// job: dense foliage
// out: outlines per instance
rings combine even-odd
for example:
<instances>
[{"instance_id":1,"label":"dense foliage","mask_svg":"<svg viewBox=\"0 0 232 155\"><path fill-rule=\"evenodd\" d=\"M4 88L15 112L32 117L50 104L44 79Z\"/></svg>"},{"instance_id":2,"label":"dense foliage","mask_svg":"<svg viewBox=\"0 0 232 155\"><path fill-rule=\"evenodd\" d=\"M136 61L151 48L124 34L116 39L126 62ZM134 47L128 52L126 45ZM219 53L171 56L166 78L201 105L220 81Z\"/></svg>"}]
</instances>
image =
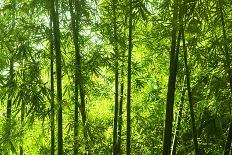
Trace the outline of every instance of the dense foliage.
<instances>
[{"instance_id":1,"label":"dense foliage","mask_svg":"<svg viewBox=\"0 0 232 155\"><path fill-rule=\"evenodd\" d=\"M229 154L231 150L232 130L231 102L232 92L231 46L232 36L232 1L226 0L82 0L0 0L0 130L0 154L26 154L30 155L45 154L133 154L137 155L144 154L150 155L163 153L163 155L176 154L208 154L212 155Z\"/></svg>"}]
</instances>

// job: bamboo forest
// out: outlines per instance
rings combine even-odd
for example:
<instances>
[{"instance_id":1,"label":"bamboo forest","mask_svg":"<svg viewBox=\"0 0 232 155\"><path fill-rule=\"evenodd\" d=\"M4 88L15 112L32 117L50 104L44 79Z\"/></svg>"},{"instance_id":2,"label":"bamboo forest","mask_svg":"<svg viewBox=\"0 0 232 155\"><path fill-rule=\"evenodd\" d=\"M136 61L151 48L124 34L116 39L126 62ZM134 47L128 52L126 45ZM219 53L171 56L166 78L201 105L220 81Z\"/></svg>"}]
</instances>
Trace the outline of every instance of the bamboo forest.
<instances>
[{"instance_id":1,"label":"bamboo forest","mask_svg":"<svg viewBox=\"0 0 232 155\"><path fill-rule=\"evenodd\" d=\"M232 8L232 0L226 0L0 0L0 155L148 155L232 155Z\"/></svg>"}]
</instances>

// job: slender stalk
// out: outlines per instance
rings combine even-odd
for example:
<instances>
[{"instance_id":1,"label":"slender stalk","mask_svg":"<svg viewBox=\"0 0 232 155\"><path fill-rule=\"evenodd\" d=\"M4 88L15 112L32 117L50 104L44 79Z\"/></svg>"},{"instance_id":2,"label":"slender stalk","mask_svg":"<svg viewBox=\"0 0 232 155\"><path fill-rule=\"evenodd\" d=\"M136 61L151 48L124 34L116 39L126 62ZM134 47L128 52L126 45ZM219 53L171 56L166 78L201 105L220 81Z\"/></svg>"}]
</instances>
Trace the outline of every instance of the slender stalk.
<instances>
[{"instance_id":1,"label":"slender stalk","mask_svg":"<svg viewBox=\"0 0 232 155\"><path fill-rule=\"evenodd\" d=\"M53 77L54 71L54 52L53 54L54 47L53 38L52 27L53 29L52 20L52 16L50 12L50 37L49 35L50 43L50 81L51 97L51 101L50 106L51 110L50 119L51 123L50 121L51 129L51 155L54 155L55 153L55 136L54 129L55 131L54 116L54 75Z\"/></svg>"},{"instance_id":2,"label":"slender stalk","mask_svg":"<svg viewBox=\"0 0 232 155\"><path fill-rule=\"evenodd\" d=\"M125 68L124 60L122 61L121 72L121 76L120 93L119 109L118 118L118 154L121 155L122 153L122 130L123 120L122 116L123 112L123 107L124 91L124 66ZM127 20L127 16L125 13L124 22L124 26L123 35L126 39ZM123 52L122 58L124 59L125 57L125 53L127 52ZM123 50L127 47L125 46L124 46Z\"/></svg>"},{"instance_id":3,"label":"slender stalk","mask_svg":"<svg viewBox=\"0 0 232 155\"><path fill-rule=\"evenodd\" d=\"M85 101L85 97L83 79L81 65L80 47L79 42L79 38L80 22L81 8L80 3L78 0L76 1L69 0L69 2L71 17L72 26L73 40L75 48L75 93L75 129L76 127L75 132L77 133L73 134L77 137L78 131L77 132L78 124L78 108L79 108L82 116L82 120L84 128L85 146L86 153L90 153L90 151L88 139L88 132L90 136L91 135L89 127L87 124L86 120ZM79 107L78 102L78 88L79 86L80 96L80 100L81 102L80 107ZM74 153L78 153L78 149L74 149ZM75 142L76 148L78 142L76 138ZM75 12L75 13L72 5L74 2Z\"/></svg>"},{"instance_id":4,"label":"slender stalk","mask_svg":"<svg viewBox=\"0 0 232 155\"><path fill-rule=\"evenodd\" d=\"M197 138L197 132L195 123L195 119L193 105L192 93L190 83L190 75L188 67L187 54L187 48L185 43L185 39L184 30L183 26L181 26L182 35L183 45L184 55L184 59L186 79L187 85L188 95L190 110L191 120L193 136L194 146L195 150L195 154L198 155L199 153L198 143Z\"/></svg>"},{"instance_id":5,"label":"slender stalk","mask_svg":"<svg viewBox=\"0 0 232 155\"><path fill-rule=\"evenodd\" d=\"M75 49L75 80L74 78L75 85L74 100L75 104L74 121L74 155L78 154L78 90L79 80L78 80L80 76L80 72L78 64L79 59L78 58L78 54L80 50L79 45L79 15L75 22L73 5L73 1L71 0L69 0L69 5L71 17L72 30L73 34L73 38ZM77 1L78 4L76 5L79 5L79 1Z\"/></svg>"},{"instance_id":6,"label":"slender stalk","mask_svg":"<svg viewBox=\"0 0 232 155\"><path fill-rule=\"evenodd\" d=\"M11 124L12 108L12 97L9 93L8 95L7 106L6 118L7 124L7 136L11 137ZM10 60L10 75L9 80L10 86L9 88L11 92L13 92L13 88L12 90L14 79L14 57L12 53ZM16 4L15 0L12 0L13 7L12 12L13 10L12 15L12 28L15 28L16 10L15 12L16 8L15 6ZM13 53L13 51L9 49L9 52Z\"/></svg>"},{"instance_id":7,"label":"slender stalk","mask_svg":"<svg viewBox=\"0 0 232 155\"><path fill-rule=\"evenodd\" d=\"M7 110L6 115L7 113L6 118L9 129L8 127L8 135L12 134L11 133L11 127L10 129L11 125L11 116L12 102L10 95L8 96L7 105Z\"/></svg>"},{"instance_id":8,"label":"slender stalk","mask_svg":"<svg viewBox=\"0 0 232 155\"><path fill-rule=\"evenodd\" d=\"M21 111L21 128L23 135L24 133L24 124L25 110L25 104L24 100L22 100ZM23 145L23 139L20 145L20 155L23 155L24 154ZM22 140L23 138L25 136L22 136Z\"/></svg>"},{"instance_id":9,"label":"slender stalk","mask_svg":"<svg viewBox=\"0 0 232 155\"><path fill-rule=\"evenodd\" d=\"M82 117L82 121L84 125L85 129L86 127L86 120L87 118L85 108L85 97L83 81L82 70L81 64L81 60L80 51L78 51L77 53L76 51L75 58L76 56L76 61L78 68L78 76L79 81L78 81L80 93L81 104L80 107ZM76 2L75 0L75 7L76 15L76 19L79 19L80 17L80 4L78 3L81 3L77 0ZM76 32L79 31L79 22L76 22ZM85 134L85 137L87 137L87 133L83 133ZM78 41L78 38L80 36L76 37L73 37L76 38ZM78 32L76 35L79 35ZM79 44L75 45L75 42L74 45L76 46Z\"/></svg>"},{"instance_id":10,"label":"slender stalk","mask_svg":"<svg viewBox=\"0 0 232 155\"><path fill-rule=\"evenodd\" d=\"M177 45L178 45L176 50L176 39L177 28L177 24L178 18L177 20L178 14L178 0L175 0L174 3L173 22L172 38L172 42L170 56L169 76L168 85L168 89L166 105L166 110L165 127L164 134L163 151L163 155L170 155L171 151L172 132L173 113L174 102L175 88L176 81L177 67L178 62L179 42ZM178 40L180 40L181 35L179 32L179 36Z\"/></svg>"},{"instance_id":11,"label":"slender stalk","mask_svg":"<svg viewBox=\"0 0 232 155\"><path fill-rule=\"evenodd\" d=\"M184 76L183 84L182 89L181 98L179 106L179 109L177 117L177 125L174 136L173 137L173 142L172 146L171 155L176 155L176 150L179 136L180 126L181 121L182 117L182 112L184 101L185 94L186 90L185 85L186 80L186 76Z\"/></svg>"},{"instance_id":12,"label":"slender stalk","mask_svg":"<svg viewBox=\"0 0 232 155\"><path fill-rule=\"evenodd\" d=\"M21 103L21 119L20 117L21 121L21 125L22 135L22 140L20 144L20 155L23 155L24 153L23 144L24 146L24 140L23 142L24 136L24 126L25 112L25 107L26 109L25 105L26 107L25 103L24 98L22 98ZM22 70L22 83L25 83L25 72L26 71ZM24 63L25 64L24 60L22 60L22 68L26 68L25 67Z\"/></svg>"},{"instance_id":13,"label":"slender stalk","mask_svg":"<svg viewBox=\"0 0 232 155\"><path fill-rule=\"evenodd\" d=\"M56 56L56 66L57 84L57 102L59 106L58 113L58 153L59 155L63 155L63 137L62 118L62 82L61 63L61 58L60 39L60 33L59 24L58 5L58 0L51 0L51 6L50 10L52 18L53 26L54 40Z\"/></svg>"},{"instance_id":14,"label":"slender stalk","mask_svg":"<svg viewBox=\"0 0 232 155\"><path fill-rule=\"evenodd\" d=\"M75 86L75 100L74 98L75 102L75 106L74 117L74 155L77 155L78 153L79 144L78 141L78 125L79 127L78 118L79 120L78 113L79 113L78 108L79 104L78 106L78 86Z\"/></svg>"},{"instance_id":15,"label":"slender stalk","mask_svg":"<svg viewBox=\"0 0 232 155\"><path fill-rule=\"evenodd\" d=\"M132 0L129 0L129 33L128 56L128 66L127 87L127 107L126 105L127 113L127 121L126 144L126 154L129 155L131 154L131 147L130 149L131 143L131 68L132 50L132 19L132 10L133 12L132 4Z\"/></svg>"},{"instance_id":16,"label":"slender stalk","mask_svg":"<svg viewBox=\"0 0 232 155\"><path fill-rule=\"evenodd\" d=\"M11 131L11 118L12 104L12 100L10 95L8 95L7 106L6 118L9 129L8 127L8 134L10 137ZM14 68L13 63L13 59L12 61L13 57L10 62L10 79L9 77L10 88L8 89L11 89L13 82L13 77L14 79L13 74L13 66Z\"/></svg>"},{"instance_id":17,"label":"slender stalk","mask_svg":"<svg viewBox=\"0 0 232 155\"><path fill-rule=\"evenodd\" d=\"M6 116L6 126L7 124L6 136L10 137L9 138L10 140L11 136L11 124L12 108L12 97L9 93L8 95L7 105ZM13 81L14 76L13 78L13 56L10 61L10 69L9 84L9 88L8 88L11 92L13 91L12 87Z\"/></svg>"},{"instance_id":18,"label":"slender stalk","mask_svg":"<svg viewBox=\"0 0 232 155\"><path fill-rule=\"evenodd\" d=\"M121 142L122 144L121 140L122 142L121 138L122 140L122 118L123 108L123 104L124 88L124 79L123 81L124 73L124 69L123 71L124 66L122 66L121 74L121 78L122 80L120 86L120 96L119 107L118 122L118 154L121 155L122 153Z\"/></svg>"},{"instance_id":19,"label":"slender stalk","mask_svg":"<svg viewBox=\"0 0 232 155\"><path fill-rule=\"evenodd\" d=\"M114 37L114 45L115 61L115 99L114 112L114 116L113 133L113 153L114 155L118 154L117 140L118 136L117 137L118 117L118 95L119 97L118 92L119 81L118 64L118 44L117 25L116 8L117 4L117 0L112 0L113 17L113 21Z\"/></svg>"}]
</instances>

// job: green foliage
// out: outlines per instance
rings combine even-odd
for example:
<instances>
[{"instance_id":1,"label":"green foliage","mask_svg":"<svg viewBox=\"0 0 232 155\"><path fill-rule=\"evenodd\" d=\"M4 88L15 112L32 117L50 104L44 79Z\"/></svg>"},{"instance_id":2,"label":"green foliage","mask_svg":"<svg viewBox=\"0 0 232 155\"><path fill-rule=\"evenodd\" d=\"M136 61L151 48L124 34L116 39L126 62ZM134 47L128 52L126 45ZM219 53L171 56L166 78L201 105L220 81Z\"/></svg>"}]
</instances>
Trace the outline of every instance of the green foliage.
<instances>
[{"instance_id":1,"label":"green foliage","mask_svg":"<svg viewBox=\"0 0 232 155\"><path fill-rule=\"evenodd\" d=\"M5 0L0 2L0 154L19 154L19 146L23 141L25 154L50 154L50 110L51 95L57 98L57 94L51 94L49 78L50 61L49 32L49 5L47 0ZM168 70L171 40L173 1L169 0L162 1L152 0L133 0L133 41L132 64L132 98L131 121L132 131L131 148L132 154L161 154L164 125L165 106L167 91ZM197 132L200 150L204 154L222 154L226 139L231 118L231 93L229 89L231 84L228 77L228 68L232 65L226 67L225 48L220 16L220 9L218 0L183 0L185 6L184 11L185 15L184 20L185 35L187 48ZM114 42L118 42L119 62L119 83L124 83L124 92L126 92L128 34L129 0L117 0L118 5L116 7L118 40L114 40L112 0L81 1L81 8L79 44L81 56L83 80L86 100L87 123L91 132L89 142L92 154L112 154L112 142L114 102L114 87L115 55L113 49ZM74 95L75 53L72 37L70 14L67 1L59 0L59 8L61 39L63 100L61 104L63 108L63 116L64 154L73 154L74 106ZM177 154L194 154L194 148L192 137L190 114L187 96L185 98L179 140L177 147ZM231 58L232 24L231 19L232 5L231 1L225 0L221 2L223 9L229 54ZM184 76L183 47L181 43L177 80L174 112L176 116L179 110L177 105L180 100L183 76ZM124 155L126 151L126 94L123 95L123 106L122 151ZM85 138L83 134L84 129L79 112L79 153L82 154L85 150ZM7 119L7 100L12 100L11 119ZM25 115L24 124L20 123L22 104L25 104ZM59 105L55 102L55 113L57 113ZM10 64L13 64L13 75L10 71Z\"/></svg>"}]
</instances>

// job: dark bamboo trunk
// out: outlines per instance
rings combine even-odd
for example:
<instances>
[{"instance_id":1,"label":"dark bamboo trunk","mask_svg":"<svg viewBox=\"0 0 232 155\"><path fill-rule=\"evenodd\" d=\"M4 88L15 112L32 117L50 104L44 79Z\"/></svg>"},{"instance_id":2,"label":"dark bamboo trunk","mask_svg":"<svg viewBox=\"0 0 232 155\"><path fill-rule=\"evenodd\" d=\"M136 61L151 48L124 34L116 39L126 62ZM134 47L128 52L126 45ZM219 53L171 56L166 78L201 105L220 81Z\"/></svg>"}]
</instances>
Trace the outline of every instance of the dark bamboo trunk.
<instances>
[{"instance_id":1,"label":"dark bamboo trunk","mask_svg":"<svg viewBox=\"0 0 232 155\"><path fill-rule=\"evenodd\" d=\"M117 25L116 8L117 4L117 0L112 0L113 20L114 37L113 48L114 46L115 60L115 98L114 113L113 136L113 153L114 155L118 154L119 150L118 152L117 141L118 136L117 133L118 129L117 131L118 123L118 96L119 98L118 91L119 80L118 65L118 44Z\"/></svg>"},{"instance_id":2,"label":"dark bamboo trunk","mask_svg":"<svg viewBox=\"0 0 232 155\"><path fill-rule=\"evenodd\" d=\"M53 38L52 27L53 29L52 22L52 16L50 12L50 37L49 35L50 43L50 81L51 97L50 107L51 109L50 117L51 133L51 155L54 155L55 153L55 136L54 129L55 131L54 118L54 75L53 77L54 71L54 55L53 51L54 47Z\"/></svg>"},{"instance_id":3,"label":"dark bamboo trunk","mask_svg":"<svg viewBox=\"0 0 232 155\"><path fill-rule=\"evenodd\" d=\"M12 105L12 101L10 97L11 96L8 96L7 105L7 110L6 115L7 113L6 117L7 123L9 127L8 134L9 136L11 132L10 128L11 130L10 126L11 128L11 113Z\"/></svg>"},{"instance_id":4,"label":"dark bamboo trunk","mask_svg":"<svg viewBox=\"0 0 232 155\"><path fill-rule=\"evenodd\" d=\"M127 121L126 126L127 124L126 139L126 154L129 155L131 154L131 68L132 50L132 18L132 11L133 9L132 4L132 0L130 0L129 3L129 32L128 55L128 64L127 85L127 103L126 107L127 115Z\"/></svg>"},{"instance_id":5,"label":"dark bamboo trunk","mask_svg":"<svg viewBox=\"0 0 232 155\"><path fill-rule=\"evenodd\" d=\"M166 112L165 125L164 134L163 151L163 155L170 155L171 151L172 132L173 113L174 101L175 90L176 78L177 70L179 45L178 47L177 45L178 49L176 49L176 39L177 27L176 27L178 19L178 0L175 0L174 3L173 23L172 38L172 42L170 56L169 78L168 83L168 89L166 105ZM179 39L181 35L179 33Z\"/></svg>"},{"instance_id":6,"label":"dark bamboo trunk","mask_svg":"<svg viewBox=\"0 0 232 155\"><path fill-rule=\"evenodd\" d=\"M83 127L83 132L85 139L84 137L85 141L85 149L86 153L85 151L86 154L90 154L89 142L88 137L88 131L90 135L90 131L87 122L86 124L87 116L86 118L85 103L85 96L84 91L82 86L78 86L80 87L80 98L81 102L80 109L82 117L83 126L84 128Z\"/></svg>"},{"instance_id":7,"label":"dark bamboo trunk","mask_svg":"<svg viewBox=\"0 0 232 155\"><path fill-rule=\"evenodd\" d=\"M58 153L59 155L63 155L63 138L62 117L62 82L61 63L61 58L60 39L60 33L59 24L58 5L58 0L54 1L55 0L51 0L51 8L50 8L52 19L53 26L54 40L55 49L56 57L56 67L57 85L57 102L59 106L58 109Z\"/></svg>"},{"instance_id":8,"label":"dark bamboo trunk","mask_svg":"<svg viewBox=\"0 0 232 155\"><path fill-rule=\"evenodd\" d=\"M86 141L86 145L87 151L89 150L88 137L88 131L90 132L88 127L86 123L87 117L85 107L85 97L84 84L82 72L81 61L80 51L78 52L76 52L75 58L76 56L76 61L78 68L78 72L79 82L78 80L80 95L80 101L81 103L79 108L82 116L82 120L84 127L84 136ZM75 2L74 0L75 7L76 17L77 21L80 17L81 15L81 9L80 2L76 0ZM78 21L76 26L76 30L79 31L80 27L79 25L80 21ZM79 33L77 33L77 34L79 38Z\"/></svg>"},{"instance_id":9,"label":"dark bamboo trunk","mask_svg":"<svg viewBox=\"0 0 232 155\"><path fill-rule=\"evenodd\" d=\"M195 123L195 119L193 105L192 93L190 83L190 75L188 67L187 54L187 48L185 44L185 39L184 30L183 26L181 26L182 36L183 43L184 57L185 70L187 86L188 96L190 111L191 120L192 130L194 144L195 152L196 155L199 155L200 152L199 151L197 137L197 132Z\"/></svg>"},{"instance_id":10,"label":"dark bamboo trunk","mask_svg":"<svg viewBox=\"0 0 232 155\"><path fill-rule=\"evenodd\" d=\"M124 66L125 68L124 60L122 61L121 72L121 76L120 93L119 107L118 118L118 154L121 155L122 155L122 134L123 118L122 119L123 112L123 108L124 92ZM127 15L125 15L124 22L124 30L123 34L126 39L127 20ZM122 58L124 59L125 57L125 53L124 51ZM123 50L127 47L125 46L126 47L122 48Z\"/></svg>"},{"instance_id":11,"label":"dark bamboo trunk","mask_svg":"<svg viewBox=\"0 0 232 155\"><path fill-rule=\"evenodd\" d=\"M7 129L9 130L7 131L8 133L6 134L10 136L11 132L11 117L12 113L11 115L12 111L12 98L9 94L8 96L7 105L6 118L8 127ZM10 86L9 88L11 91L12 87L11 89L13 82L13 62L11 58L10 65L10 76L9 80Z\"/></svg>"},{"instance_id":12,"label":"dark bamboo trunk","mask_svg":"<svg viewBox=\"0 0 232 155\"><path fill-rule=\"evenodd\" d=\"M74 135L77 139L78 133L78 108L80 108L80 112L81 112L84 129L83 133L85 138L85 150L87 154L90 154L90 151L88 137L88 132L90 136L91 135L89 127L86 122L87 117L86 119L85 102L85 97L83 79L81 65L80 47L79 43L79 39L80 19L81 12L80 7L80 3L79 1L75 1L69 0L69 2L71 17L72 26L73 40L75 48L75 94L75 127L74 132L75 131ZM77 147L78 143L78 141L76 138L75 143L76 148L74 149L74 153L78 153ZM80 107L78 104L78 86L79 88L80 96L80 100L81 102ZM74 2L75 12L74 11L73 4Z\"/></svg>"},{"instance_id":13,"label":"dark bamboo trunk","mask_svg":"<svg viewBox=\"0 0 232 155\"><path fill-rule=\"evenodd\" d=\"M79 114L78 107L78 86L76 87L75 85L75 100L74 98L75 102L75 106L74 117L74 155L77 155L78 153L79 144L78 141L78 125L79 127L78 120L78 112Z\"/></svg>"},{"instance_id":14,"label":"dark bamboo trunk","mask_svg":"<svg viewBox=\"0 0 232 155\"><path fill-rule=\"evenodd\" d=\"M11 124L12 108L12 96L10 95L8 95L7 105L6 116L6 123L7 127L6 134L8 137L11 137ZM7 88L11 91L13 91L12 87L13 81L13 80L13 57L10 62L10 69L9 84L9 88Z\"/></svg>"},{"instance_id":15,"label":"dark bamboo trunk","mask_svg":"<svg viewBox=\"0 0 232 155\"><path fill-rule=\"evenodd\" d=\"M24 143L23 138L24 140L24 126L25 112L26 105L25 104L24 97L21 101L21 116L20 118L21 124L22 138L21 136L22 140L20 144L20 155L23 155L24 153L24 149L23 147ZM23 69L22 74L22 83L25 83L25 72ZM26 67L24 65L24 60L21 61L23 61L22 64L22 68Z\"/></svg>"},{"instance_id":16,"label":"dark bamboo trunk","mask_svg":"<svg viewBox=\"0 0 232 155\"><path fill-rule=\"evenodd\" d=\"M75 18L73 6L73 1L71 0L69 0L69 6L71 17L72 30L73 36L73 40L75 48L75 76L74 83L75 81L74 100L75 105L74 118L74 155L77 155L78 153L78 86L80 82L79 83L80 73L80 69L78 63L79 59L78 56L80 51L79 44L79 17L78 15L75 21ZM77 4L79 8L79 1L77 1Z\"/></svg>"},{"instance_id":17,"label":"dark bamboo trunk","mask_svg":"<svg viewBox=\"0 0 232 155\"><path fill-rule=\"evenodd\" d=\"M184 105L185 90L186 92L185 85L186 79L184 75L183 85L182 88L181 99L179 105L179 109L176 122L177 122L177 125L174 136L173 135L173 139L172 150L171 155L176 155L176 151L179 135L180 127L181 127L180 125L182 117L183 103Z\"/></svg>"},{"instance_id":18,"label":"dark bamboo trunk","mask_svg":"<svg viewBox=\"0 0 232 155\"><path fill-rule=\"evenodd\" d=\"M22 100L21 111L21 129L23 134L22 135L22 140L24 136L24 125L25 111L25 104L24 100ZM23 146L23 142L24 144L23 139L20 145L20 155L23 155L24 153Z\"/></svg>"},{"instance_id":19,"label":"dark bamboo trunk","mask_svg":"<svg viewBox=\"0 0 232 155\"><path fill-rule=\"evenodd\" d=\"M123 71L124 66L122 66L121 75L121 81L122 79L120 86L120 97L119 106L118 121L118 154L121 155L122 153L122 145L121 147L122 143L122 123L123 119L122 121L123 108L123 104L124 88L124 79L123 81L124 73L124 69Z\"/></svg>"}]
</instances>

